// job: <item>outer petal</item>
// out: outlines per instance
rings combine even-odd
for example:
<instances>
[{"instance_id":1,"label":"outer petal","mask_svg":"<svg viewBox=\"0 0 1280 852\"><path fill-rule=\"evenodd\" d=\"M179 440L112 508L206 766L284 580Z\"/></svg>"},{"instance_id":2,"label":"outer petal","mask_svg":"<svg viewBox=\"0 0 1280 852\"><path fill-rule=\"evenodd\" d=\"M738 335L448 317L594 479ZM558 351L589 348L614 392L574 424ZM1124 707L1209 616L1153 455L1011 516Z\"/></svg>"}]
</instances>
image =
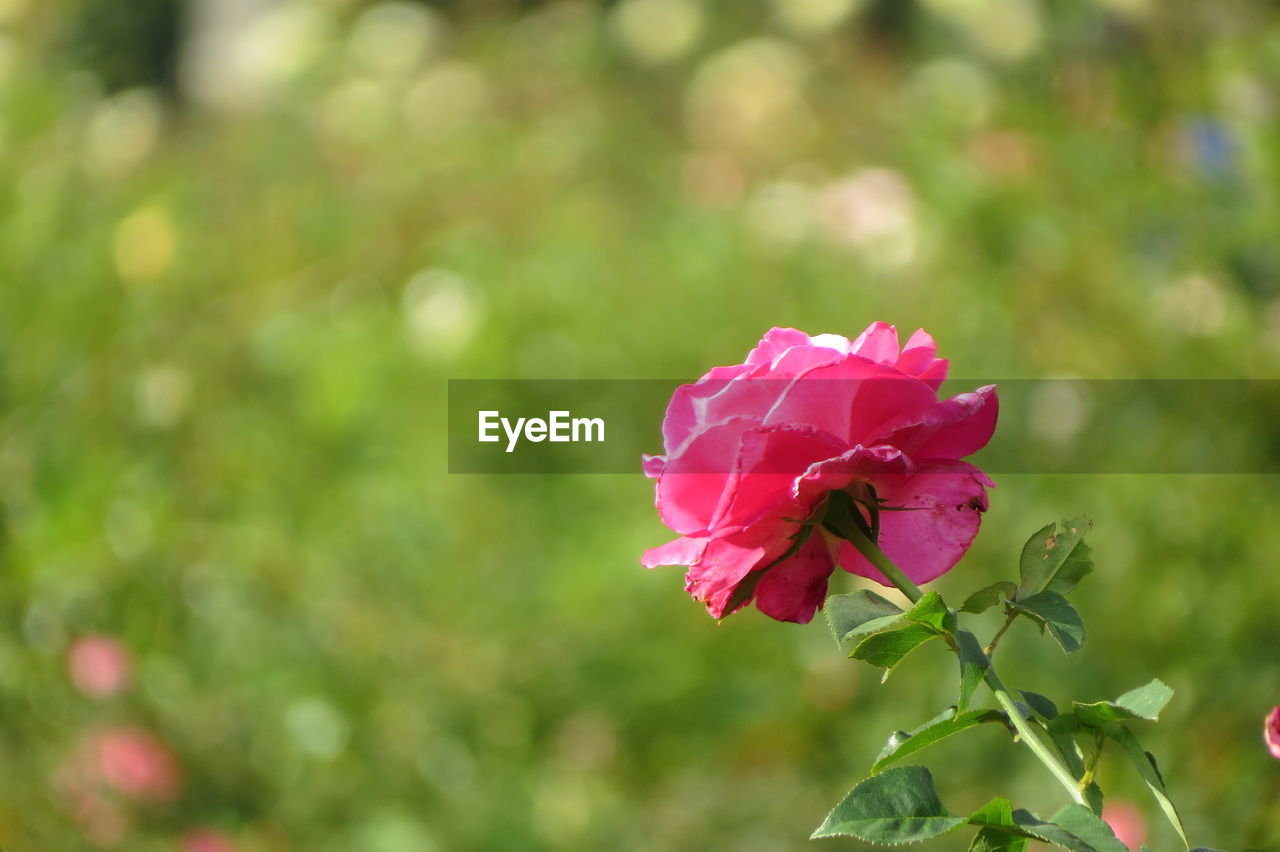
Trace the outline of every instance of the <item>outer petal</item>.
<instances>
[{"instance_id":1,"label":"outer petal","mask_svg":"<svg viewBox=\"0 0 1280 852\"><path fill-rule=\"evenodd\" d=\"M853 342L850 348L851 352L874 362L886 365L895 365L899 357L899 341L896 327L883 322L877 321L868 326Z\"/></svg>"},{"instance_id":2,"label":"outer petal","mask_svg":"<svg viewBox=\"0 0 1280 852\"><path fill-rule=\"evenodd\" d=\"M696 383L679 386L674 392L665 414L662 428L665 450L669 453L675 452L693 435L706 425L717 422L721 417L710 418L707 414L705 400L724 391L733 380L756 369L749 364L713 368Z\"/></svg>"},{"instance_id":3,"label":"outer petal","mask_svg":"<svg viewBox=\"0 0 1280 852\"><path fill-rule=\"evenodd\" d=\"M642 457L642 469L646 477L651 478L657 478L664 471L666 464L666 460L665 456L644 454Z\"/></svg>"},{"instance_id":4,"label":"outer petal","mask_svg":"<svg viewBox=\"0 0 1280 852\"><path fill-rule=\"evenodd\" d=\"M673 565L691 565L700 558L706 546L707 537L681 537L664 544L647 550L641 557L641 563L643 567L651 569L658 566Z\"/></svg>"},{"instance_id":5,"label":"outer petal","mask_svg":"<svg viewBox=\"0 0 1280 852\"><path fill-rule=\"evenodd\" d=\"M922 329L918 329L908 340L897 360L896 366L902 372L919 378L937 390L945 380L948 368L948 360L936 358L936 344L933 338Z\"/></svg>"},{"instance_id":6,"label":"outer petal","mask_svg":"<svg viewBox=\"0 0 1280 852\"><path fill-rule=\"evenodd\" d=\"M759 343L748 355L745 363L750 365L769 364L788 349L797 346L806 346L811 344L811 338L805 333L796 329L787 327L774 327L765 334Z\"/></svg>"},{"instance_id":7,"label":"outer petal","mask_svg":"<svg viewBox=\"0 0 1280 852\"><path fill-rule=\"evenodd\" d=\"M778 620L804 624L811 620L815 612L822 606L828 587L828 579L834 568L834 561L825 536L819 531L815 531L800 549L791 557L766 571L755 589L755 605L761 612Z\"/></svg>"},{"instance_id":8,"label":"outer petal","mask_svg":"<svg viewBox=\"0 0 1280 852\"><path fill-rule=\"evenodd\" d=\"M1272 755L1277 758L1280 758L1280 706L1278 706L1271 711L1266 720L1264 731L1264 735L1266 743Z\"/></svg>"},{"instance_id":9,"label":"outer petal","mask_svg":"<svg viewBox=\"0 0 1280 852\"><path fill-rule=\"evenodd\" d=\"M856 355L849 355L833 363L817 364L797 373L764 418L763 424L809 424L839 437L849 446L872 443L868 437L884 434L883 425L887 422L922 415L936 403L936 392L923 382L900 373L892 367L874 363Z\"/></svg>"},{"instance_id":10,"label":"outer petal","mask_svg":"<svg viewBox=\"0 0 1280 852\"><path fill-rule=\"evenodd\" d=\"M728 614L729 601L737 587L751 571L762 568L785 553L791 545L790 537L799 528L797 524L776 519L772 522L756 524L750 528L711 538L699 559L691 565L686 575L685 590L698 600L703 602L713 617L720 618Z\"/></svg>"},{"instance_id":11,"label":"outer petal","mask_svg":"<svg viewBox=\"0 0 1280 852\"><path fill-rule=\"evenodd\" d=\"M897 419L885 427L890 432L881 439L915 458L932 459L957 459L978 451L988 443L996 426L999 404L995 386L990 384L972 393L960 394L950 399L939 402L923 413Z\"/></svg>"},{"instance_id":12,"label":"outer petal","mask_svg":"<svg viewBox=\"0 0 1280 852\"><path fill-rule=\"evenodd\" d=\"M656 484L656 504L662 521L674 531L683 535L700 534L709 530L734 472L738 466L737 457L742 433L755 425L751 418L737 418L708 427L688 441L677 454L668 457L663 471Z\"/></svg>"},{"instance_id":13,"label":"outer petal","mask_svg":"<svg viewBox=\"0 0 1280 852\"><path fill-rule=\"evenodd\" d=\"M982 514L987 508L986 489L994 485L978 468L963 462L939 461L925 464L915 475L889 475L869 480L887 505L904 511L881 511L880 547L914 582L921 584L937 578L952 568L968 549L977 533ZM839 564L850 572L891 585L851 544L844 542L839 553Z\"/></svg>"}]
</instances>

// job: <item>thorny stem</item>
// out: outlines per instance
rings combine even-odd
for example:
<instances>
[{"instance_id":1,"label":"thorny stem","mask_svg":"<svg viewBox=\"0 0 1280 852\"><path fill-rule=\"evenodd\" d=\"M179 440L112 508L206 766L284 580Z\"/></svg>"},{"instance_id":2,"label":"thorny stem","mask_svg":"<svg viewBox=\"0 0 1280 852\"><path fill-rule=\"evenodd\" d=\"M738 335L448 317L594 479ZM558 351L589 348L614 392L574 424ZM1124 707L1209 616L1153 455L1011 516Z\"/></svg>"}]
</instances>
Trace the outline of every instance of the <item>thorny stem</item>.
<instances>
[{"instance_id":1,"label":"thorny stem","mask_svg":"<svg viewBox=\"0 0 1280 852\"><path fill-rule=\"evenodd\" d=\"M1019 734L1019 738L1033 753L1070 795L1074 802L1087 806L1087 802L1077 780L1052 751L1046 746L1026 719L997 674L988 656L984 680L992 691L997 702L1005 712ZM883 551L854 524L842 524L839 530L886 578L914 603L922 597L922 592L887 556Z\"/></svg>"}]
</instances>

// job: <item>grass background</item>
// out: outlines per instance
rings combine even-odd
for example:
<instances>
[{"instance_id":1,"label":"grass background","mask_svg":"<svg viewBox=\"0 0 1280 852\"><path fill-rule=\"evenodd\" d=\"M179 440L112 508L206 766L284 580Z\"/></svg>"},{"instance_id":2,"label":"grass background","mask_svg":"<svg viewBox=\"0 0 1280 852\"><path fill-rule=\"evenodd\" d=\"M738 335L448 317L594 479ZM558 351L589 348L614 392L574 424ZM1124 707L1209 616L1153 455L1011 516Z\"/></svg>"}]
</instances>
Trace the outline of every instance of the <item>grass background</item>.
<instances>
[{"instance_id":1,"label":"grass background","mask_svg":"<svg viewBox=\"0 0 1280 852\"><path fill-rule=\"evenodd\" d=\"M122 724L150 730L182 765L182 792L151 805L105 791L119 849L193 849L191 830L208 827L241 850L793 850L867 768L889 732L928 718L951 700L950 661L931 648L886 684L838 655L821 623L796 628L746 613L717 626L682 591L678 570L642 571L637 555L667 537L652 508L650 483L637 476L448 477L444 445L446 378L666 378L738 361L770 325L853 335L875 318L932 331L960 377L1272 378L1280 367L1279 22L1273 3L1003 0L408 4L321 0L261 4L4 0L0 12L0 836L5 850L77 850L106 842L63 789L68 756L93 732ZM1261 718L1279 699L1279 493L1274 476L1001 475L976 547L936 588L953 598L1011 573L1024 538L1051 518L1090 513L1098 570L1077 595L1090 638L1071 661L1020 625L1002 652L1006 680L1062 698L1107 698L1158 674L1178 691L1164 719L1146 734L1197 843L1280 849L1280 767L1261 744ZM1061 804L1048 774L993 730L943 744L927 757L955 810L1000 792L1043 814ZM119 636L136 660L131 689L93 701L70 684L65 655L76 636ZM1100 768L1105 789L1146 807L1155 849L1175 848L1135 776L1112 755Z\"/></svg>"}]
</instances>

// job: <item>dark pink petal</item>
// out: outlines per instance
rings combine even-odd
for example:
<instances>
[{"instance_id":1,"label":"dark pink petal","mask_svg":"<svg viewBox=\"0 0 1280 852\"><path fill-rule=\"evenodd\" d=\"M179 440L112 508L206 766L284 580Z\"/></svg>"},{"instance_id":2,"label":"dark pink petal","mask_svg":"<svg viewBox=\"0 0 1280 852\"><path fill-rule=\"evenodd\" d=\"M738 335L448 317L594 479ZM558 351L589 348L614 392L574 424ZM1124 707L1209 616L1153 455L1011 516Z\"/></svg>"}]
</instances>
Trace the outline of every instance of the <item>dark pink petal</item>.
<instances>
[{"instance_id":1,"label":"dark pink petal","mask_svg":"<svg viewBox=\"0 0 1280 852\"><path fill-rule=\"evenodd\" d=\"M879 543L882 550L915 583L922 584L937 578L952 568L969 548L979 528L982 513L987 509L987 488L994 484L980 470L964 462L941 461L928 464L914 475L887 475L869 480L886 506L906 510L896 511L882 510ZM888 585L892 585L851 544L844 542L839 553L839 563L845 570Z\"/></svg>"},{"instance_id":2,"label":"dark pink petal","mask_svg":"<svg viewBox=\"0 0 1280 852\"><path fill-rule=\"evenodd\" d=\"M701 534L709 529L723 499L732 474L738 467L737 457L742 433L755 425L752 419L743 417L710 426L690 439L677 454L669 456L664 469L656 484L656 504L662 521L674 531L683 535Z\"/></svg>"},{"instance_id":3,"label":"dark pink petal","mask_svg":"<svg viewBox=\"0 0 1280 852\"><path fill-rule=\"evenodd\" d=\"M722 418L711 418L707 416L704 400L720 393L735 379L758 370L752 364L714 367L695 383L679 386L673 394L665 415L663 425L664 448L669 453L675 451L699 429Z\"/></svg>"},{"instance_id":4,"label":"dark pink petal","mask_svg":"<svg viewBox=\"0 0 1280 852\"><path fill-rule=\"evenodd\" d=\"M920 380L901 374L893 368L874 363L856 355L850 355L831 363L819 363L800 372L763 419L764 425L801 423L813 426L841 438L849 446L874 443L868 437L884 432L878 429L888 420L921 415L936 403L936 392Z\"/></svg>"},{"instance_id":5,"label":"dark pink petal","mask_svg":"<svg viewBox=\"0 0 1280 852\"><path fill-rule=\"evenodd\" d=\"M765 567L785 553L792 546L790 538L799 528L799 524L774 519L748 528L710 539L701 556L687 571L685 590L698 600L704 603L712 617L721 618L728 614L728 604L738 586L751 571Z\"/></svg>"},{"instance_id":6,"label":"dark pink petal","mask_svg":"<svg viewBox=\"0 0 1280 852\"><path fill-rule=\"evenodd\" d=\"M903 417L882 427L888 432L880 439L917 459L958 459L978 451L989 442L997 422L999 405L995 385L989 385L970 393L966 393L937 403L921 414Z\"/></svg>"},{"instance_id":7,"label":"dark pink petal","mask_svg":"<svg viewBox=\"0 0 1280 852\"><path fill-rule=\"evenodd\" d=\"M812 465L795 483L793 489L796 496L803 502L808 498L824 496L826 492L847 487L855 480L869 480L886 475L910 473L913 469L912 462L897 449L889 446L863 447L859 445L834 458L828 459Z\"/></svg>"},{"instance_id":8,"label":"dark pink petal","mask_svg":"<svg viewBox=\"0 0 1280 852\"><path fill-rule=\"evenodd\" d=\"M739 454L739 469L731 478L726 491L732 497L721 504L722 511L713 519L713 526L746 526L763 517L777 514L780 510L793 515L808 515L808 507L800 505L795 498L799 495L795 488L796 481L817 462L839 456L847 449L836 437L812 427L799 424L752 429L743 433Z\"/></svg>"},{"instance_id":9,"label":"dark pink petal","mask_svg":"<svg viewBox=\"0 0 1280 852\"><path fill-rule=\"evenodd\" d=\"M809 622L824 602L828 586L828 579L834 568L834 562L826 538L821 531L815 531L801 548L791 557L768 569L760 580L755 591L755 604L760 611L775 619L803 624Z\"/></svg>"},{"instance_id":10,"label":"dark pink petal","mask_svg":"<svg viewBox=\"0 0 1280 852\"><path fill-rule=\"evenodd\" d=\"M693 564L701 556L707 541L706 537L681 537L665 544L649 549L642 555L641 562L643 567L651 569L658 566L679 565L687 566Z\"/></svg>"}]
</instances>

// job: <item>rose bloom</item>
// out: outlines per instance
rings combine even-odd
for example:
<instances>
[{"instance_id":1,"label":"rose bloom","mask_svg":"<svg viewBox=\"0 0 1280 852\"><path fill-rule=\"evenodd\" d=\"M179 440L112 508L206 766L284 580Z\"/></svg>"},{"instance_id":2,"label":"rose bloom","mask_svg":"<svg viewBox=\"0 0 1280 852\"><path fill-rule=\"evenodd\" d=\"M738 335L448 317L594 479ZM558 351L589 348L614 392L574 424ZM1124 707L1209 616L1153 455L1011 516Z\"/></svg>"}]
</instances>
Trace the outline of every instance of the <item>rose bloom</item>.
<instances>
[{"instance_id":1,"label":"rose bloom","mask_svg":"<svg viewBox=\"0 0 1280 852\"><path fill-rule=\"evenodd\" d=\"M133 798L156 801L171 799L178 793L181 785L181 774L177 759L165 744L145 730L128 727L109 729L97 736L93 744L101 777L107 786Z\"/></svg>"},{"instance_id":2,"label":"rose bloom","mask_svg":"<svg viewBox=\"0 0 1280 852\"><path fill-rule=\"evenodd\" d=\"M1272 755L1280 760L1280 706L1276 706L1267 717L1265 721L1264 734L1265 741Z\"/></svg>"},{"instance_id":3,"label":"rose bloom","mask_svg":"<svg viewBox=\"0 0 1280 852\"><path fill-rule=\"evenodd\" d=\"M1132 801L1121 799L1113 802L1107 802L1104 806L1102 816L1119 840L1132 850L1139 850L1147 841L1147 824L1142 812Z\"/></svg>"},{"instance_id":4,"label":"rose bloom","mask_svg":"<svg viewBox=\"0 0 1280 852\"><path fill-rule=\"evenodd\" d=\"M79 638L70 647L67 657L68 673L73 683L83 694L95 698L103 698L117 693L128 687L132 677L132 661L128 649L118 640L109 636L91 635Z\"/></svg>"},{"instance_id":5,"label":"rose bloom","mask_svg":"<svg viewBox=\"0 0 1280 852\"><path fill-rule=\"evenodd\" d=\"M718 619L753 600L760 611L778 620L806 623L822 605L834 566L888 585L888 581L849 543L817 527L794 553L789 553L808 520L832 490L843 489L865 504L879 504L878 546L917 584L932 580L952 568L974 540L992 483L978 468L959 460L986 445L995 427L998 405L994 385L939 401L937 391L946 377L947 361L936 358L935 340L920 329L900 348L895 327L875 322L853 341L831 333L813 337L791 328L772 328L742 364L714 368L695 383L676 389L663 422L664 455L645 457L643 470L656 481L656 504L662 521L681 537L643 554L644 566L687 565L686 590Z\"/></svg>"}]
</instances>

